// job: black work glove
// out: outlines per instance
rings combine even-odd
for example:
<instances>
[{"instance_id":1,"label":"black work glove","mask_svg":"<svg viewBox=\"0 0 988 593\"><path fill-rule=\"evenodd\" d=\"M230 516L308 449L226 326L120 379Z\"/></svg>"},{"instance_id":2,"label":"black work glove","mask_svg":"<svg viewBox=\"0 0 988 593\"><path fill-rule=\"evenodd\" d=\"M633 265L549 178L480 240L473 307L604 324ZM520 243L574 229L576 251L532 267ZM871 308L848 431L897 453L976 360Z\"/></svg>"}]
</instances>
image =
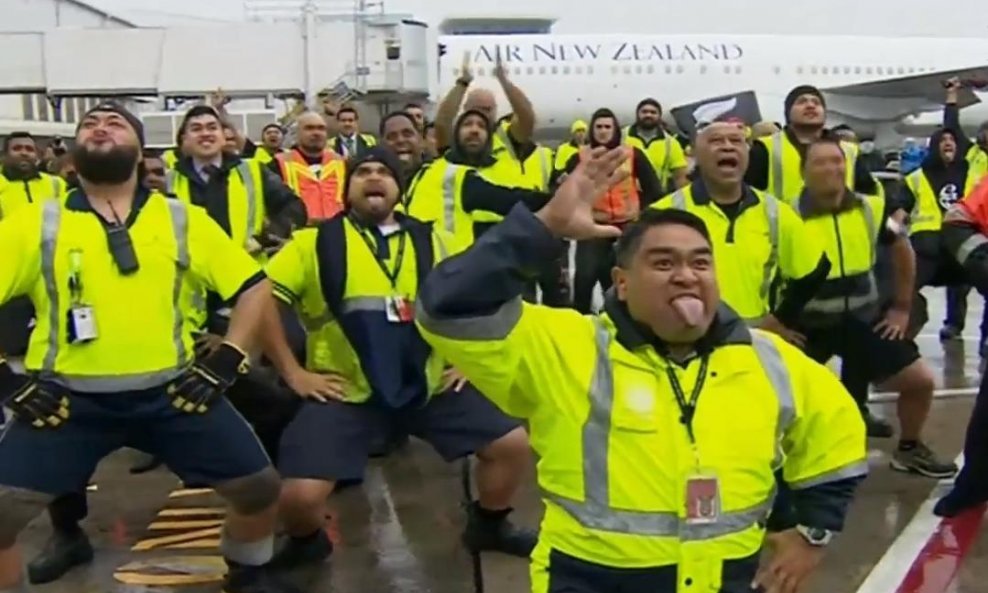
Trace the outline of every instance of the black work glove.
<instances>
[{"instance_id":1,"label":"black work glove","mask_svg":"<svg viewBox=\"0 0 988 593\"><path fill-rule=\"evenodd\" d=\"M60 428L69 417L69 400L67 392L51 384L39 383L29 376L17 375L5 360L0 359L0 404L11 409L17 418L29 422L34 428Z\"/></svg>"},{"instance_id":2,"label":"black work glove","mask_svg":"<svg viewBox=\"0 0 988 593\"><path fill-rule=\"evenodd\" d=\"M167 388L174 407L187 413L205 413L211 404L221 397L240 375L245 375L249 370L248 356L236 346L228 342L223 342L213 353L206 358L193 364Z\"/></svg>"}]
</instances>

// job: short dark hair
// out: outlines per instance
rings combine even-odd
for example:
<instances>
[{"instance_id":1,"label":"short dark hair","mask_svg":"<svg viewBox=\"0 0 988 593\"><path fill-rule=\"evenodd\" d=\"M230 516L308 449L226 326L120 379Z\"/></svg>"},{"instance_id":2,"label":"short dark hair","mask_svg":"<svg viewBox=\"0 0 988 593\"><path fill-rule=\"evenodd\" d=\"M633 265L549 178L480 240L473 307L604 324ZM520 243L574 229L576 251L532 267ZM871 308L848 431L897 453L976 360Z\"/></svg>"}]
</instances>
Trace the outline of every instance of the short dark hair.
<instances>
[{"instance_id":1,"label":"short dark hair","mask_svg":"<svg viewBox=\"0 0 988 593\"><path fill-rule=\"evenodd\" d=\"M834 134L825 134L819 138L812 140L806 147L804 157L801 162L801 166L805 166L810 153L814 147L825 145L835 146L844 156L843 147L839 139Z\"/></svg>"},{"instance_id":2,"label":"short dark hair","mask_svg":"<svg viewBox=\"0 0 988 593\"><path fill-rule=\"evenodd\" d=\"M392 119L399 117L406 118L414 129L417 125L412 116L403 110L399 111L391 112L381 119L379 126L379 136L383 137L385 132L385 125Z\"/></svg>"},{"instance_id":3,"label":"short dark hair","mask_svg":"<svg viewBox=\"0 0 988 593\"><path fill-rule=\"evenodd\" d=\"M421 104L413 102L408 102L403 108L404 110L411 109L423 109L423 106Z\"/></svg>"},{"instance_id":4,"label":"short dark hair","mask_svg":"<svg viewBox=\"0 0 988 593\"><path fill-rule=\"evenodd\" d=\"M672 225L686 226L696 231L710 244L712 243L708 228L703 220L695 214L684 210L647 208L636 221L626 227L622 235L615 244L615 254L617 266L627 269L630 265L634 255L640 247L643 237L647 231L654 227Z\"/></svg>"},{"instance_id":5,"label":"short dark hair","mask_svg":"<svg viewBox=\"0 0 988 593\"><path fill-rule=\"evenodd\" d=\"M5 154L8 151L12 142L19 139L29 139L36 143L34 136L30 132L24 131L14 131L5 137L3 144L3 150Z\"/></svg>"},{"instance_id":6,"label":"short dark hair","mask_svg":"<svg viewBox=\"0 0 988 593\"><path fill-rule=\"evenodd\" d=\"M149 148L145 148L142 152L143 158L148 159L163 159L163 152L160 150Z\"/></svg>"},{"instance_id":7,"label":"short dark hair","mask_svg":"<svg viewBox=\"0 0 988 593\"><path fill-rule=\"evenodd\" d=\"M190 120L197 117L206 116L213 116L222 126L223 119L218 111L210 105L201 104L194 106L187 111L184 116L176 136L179 146L180 146Z\"/></svg>"},{"instance_id":8,"label":"short dark hair","mask_svg":"<svg viewBox=\"0 0 988 593\"><path fill-rule=\"evenodd\" d=\"M356 119L359 119L359 114L355 108L351 106L345 106L341 108L336 112L337 120L339 116L345 113L353 113Z\"/></svg>"}]
</instances>

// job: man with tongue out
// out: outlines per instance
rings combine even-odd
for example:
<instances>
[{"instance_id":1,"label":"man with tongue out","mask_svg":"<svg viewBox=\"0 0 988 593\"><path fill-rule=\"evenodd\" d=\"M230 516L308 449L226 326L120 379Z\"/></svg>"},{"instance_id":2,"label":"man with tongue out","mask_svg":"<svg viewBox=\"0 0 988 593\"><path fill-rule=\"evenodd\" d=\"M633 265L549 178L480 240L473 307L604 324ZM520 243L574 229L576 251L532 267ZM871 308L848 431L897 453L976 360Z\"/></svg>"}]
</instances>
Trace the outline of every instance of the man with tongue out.
<instances>
[{"instance_id":1,"label":"man with tongue out","mask_svg":"<svg viewBox=\"0 0 988 593\"><path fill-rule=\"evenodd\" d=\"M720 299L715 244L701 217L677 209L647 210L623 231L594 222L593 205L600 193L622 181L623 149L585 148L580 163L546 206L534 214L520 205L464 253L439 264L418 292L416 319L426 340L508 415L527 419L533 445L540 457L538 477L546 509L531 565L532 593L576 591L583 593L631 593L799 591L819 561L824 547L841 527L856 486L867 471L865 428L854 403L832 373L774 334L752 329ZM525 283L551 255L555 240L617 238L613 290L599 318L522 302ZM776 467L793 489L798 527L766 537L763 522L773 503ZM759 555L765 542L773 549L770 558L759 571Z\"/></svg>"}]
</instances>

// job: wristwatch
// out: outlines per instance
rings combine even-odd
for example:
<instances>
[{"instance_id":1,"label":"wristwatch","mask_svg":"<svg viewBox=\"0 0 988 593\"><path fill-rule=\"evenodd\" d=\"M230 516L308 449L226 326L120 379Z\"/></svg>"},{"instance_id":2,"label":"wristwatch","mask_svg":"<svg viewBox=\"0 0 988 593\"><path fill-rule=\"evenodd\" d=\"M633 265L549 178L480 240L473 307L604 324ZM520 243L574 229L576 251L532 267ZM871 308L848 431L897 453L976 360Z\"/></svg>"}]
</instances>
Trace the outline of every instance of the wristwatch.
<instances>
[{"instance_id":1,"label":"wristwatch","mask_svg":"<svg viewBox=\"0 0 988 593\"><path fill-rule=\"evenodd\" d=\"M835 534L831 531L823 528L809 527L802 525L797 525L796 529L811 546L819 547L823 547L828 545Z\"/></svg>"}]
</instances>

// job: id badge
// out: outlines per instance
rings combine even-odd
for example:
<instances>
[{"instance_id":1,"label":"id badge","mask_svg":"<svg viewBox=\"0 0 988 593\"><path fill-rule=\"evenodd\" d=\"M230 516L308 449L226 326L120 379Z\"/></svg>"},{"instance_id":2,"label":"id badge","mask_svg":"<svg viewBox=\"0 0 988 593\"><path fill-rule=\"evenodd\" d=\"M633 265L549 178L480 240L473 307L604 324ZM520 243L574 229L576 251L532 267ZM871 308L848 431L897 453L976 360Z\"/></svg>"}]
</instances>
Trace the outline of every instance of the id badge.
<instances>
[{"instance_id":1,"label":"id badge","mask_svg":"<svg viewBox=\"0 0 988 593\"><path fill-rule=\"evenodd\" d=\"M70 308L68 312L68 340L70 344L76 344L89 342L98 338L96 320L94 311L91 306L82 305L78 305Z\"/></svg>"},{"instance_id":2,"label":"id badge","mask_svg":"<svg viewBox=\"0 0 988 593\"><path fill-rule=\"evenodd\" d=\"M720 516L720 506L719 479L711 472L699 472L688 477L686 483L686 494L685 498L686 504L686 523L690 525L701 525L717 523Z\"/></svg>"},{"instance_id":3,"label":"id badge","mask_svg":"<svg viewBox=\"0 0 988 593\"><path fill-rule=\"evenodd\" d=\"M396 323L408 323L414 321L414 310L410 301L402 297L391 297L387 299L387 318L389 322Z\"/></svg>"}]
</instances>

